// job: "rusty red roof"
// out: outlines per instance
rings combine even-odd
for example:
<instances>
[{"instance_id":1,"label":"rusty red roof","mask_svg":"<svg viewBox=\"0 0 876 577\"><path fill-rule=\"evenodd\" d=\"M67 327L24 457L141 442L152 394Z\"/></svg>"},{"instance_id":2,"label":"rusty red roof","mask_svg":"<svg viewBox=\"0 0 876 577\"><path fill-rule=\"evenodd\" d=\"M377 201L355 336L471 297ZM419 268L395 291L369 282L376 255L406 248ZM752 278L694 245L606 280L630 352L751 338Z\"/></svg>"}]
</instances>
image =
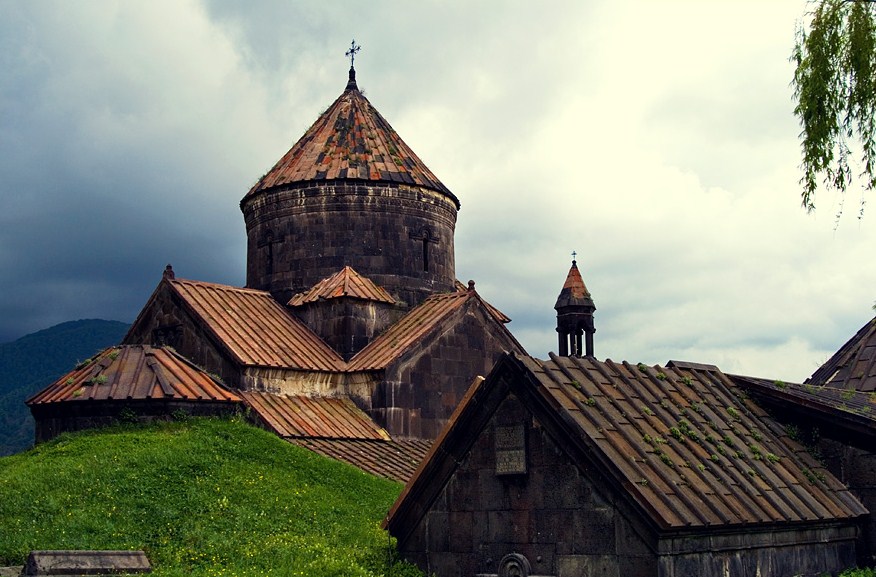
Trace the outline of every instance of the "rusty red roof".
<instances>
[{"instance_id":1,"label":"rusty red roof","mask_svg":"<svg viewBox=\"0 0 876 577\"><path fill-rule=\"evenodd\" d=\"M395 301L387 291L369 279L359 274L351 266L346 266L337 273L322 280L306 292L295 294L289 302L287 306L297 306L325 299L348 297L364 300L393 304Z\"/></svg>"},{"instance_id":2,"label":"rusty red roof","mask_svg":"<svg viewBox=\"0 0 876 577\"><path fill-rule=\"evenodd\" d=\"M312 397L300 395L284 395L261 392L250 391L240 393L246 403L266 426L282 437L335 439L390 440L389 434L375 423L347 397Z\"/></svg>"},{"instance_id":3,"label":"rusty red roof","mask_svg":"<svg viewBox=\"0 0 876 577\"><path fill-rule=\"evenodd\" d=\"M340 179L351 179L376 182L401 183L429 188L449 196L459 208L458 200L425 165L352 82L327 110L323 113L287 153L250 190L247 197L272 188L299 184L304 182Z\"/></svg>"},{"instance_id":4,"label":"rusty red roof","mask_svg":"<svg viewBox=\"0 0 876 577\"><path fill-rule=\"evenodd\" d=\"M805 382L809 383L863 391L876 391L876 316L866 324Z\"/></svg>"},{"instance_id":5,"label":"rusty red roof","mask_svg":"<svg viewBox=\"0 0 876 577\"><path fill-rule=\"evenodd\" d=\"M165 279L205 326L240 364L252 366L277 367L321 371L340 371L343 367L343 360L335 351L302 323L286 311L268 292L189 280L175 279Z\"/></svg>"},{"instance_id":6,"label":"rusty red roof","mask_svg":"<svg viewBox=\"0 0 876 577\"><path fill-rule=\"evenodd\" d=\"M582 277L575 261L573 259L572 264L559 296L555 305L556 309L566 306L593 306L593 302L590 294L585 285Z\"/></svg>"},{"instance_id":7,"label":"rusty red roof","mask_svg":"<svg viewBox=\"0 0 876 577\"><path fill-rule=\"evenodd\" d=\"M548 363L526 358L522 361L538 380L540 394L558 410L569 416L578 434L605 457L604 462L640 504L664 527L809 521L855 517L865 512L859 502L756 404L744 402L737 387L717 368L676 363L666 368L552 355Z\"/></svg>"},{"instance_id":8,"label":"rusty red roof","mask_svg":"<svg viewBox=\"0 0 876 577\"><path fill-rule=\"evenodd\" d=\"M399 439L387 441L350 439L313 439L299 438L289 440L297 445L302 446L322 455L350 464L374 475L405 483L409 480L429 449L432 441L419 439Z\"/></svg>"},{"instance_id":9,"label":"rusty red roof","mask_svg":"<svg viewBox=\"0 0 876 577\"><path fill-rule=\"evenodd\" d=\"M60 402L167 399L171 400L241 402L239 395L228 389L171 349L144 345L127 345L107 349L83 363L54 383L28 400L27 405L41 405Z\"/></svg>"},{"instance_id":10,"label":"rusty red roof","mask_svg":"<svg viewBox=\"0 0 876 577\"><path fill-rule=\"evenodd\" d=\"M486 304L472 287L470 290L433 295L412 310L371 342L351 359L347 367L347 371L359 371L378 370L386 367L437 327L446 318L469 303L476 303L475 306L482 306L487 316L499 322L496 330L507 330L494 315L494 310Z\"/></svg>"},{"instance_id":11,"label":"rusty red roof","mask_svg":"<svg viewBox=\"0 0 876 577\"><path fill-rule=\"evenodd\" d=\"M798 443L715 367L675 362L666 367L553 355L546 361L506 354L483 383L475 384L390 513L390 525L405 524L430 506L428 500L436 498L454 469L452 463L462 461L478 433L470 428L487 422L484 412L495 411L502 399L491 392L507 385L542 425L573 458L587 460L578 466L596 469L623 490L655 526L663 530L827 521L854 518L868 513L861 503Z\"/></svg>"}]
</instances>

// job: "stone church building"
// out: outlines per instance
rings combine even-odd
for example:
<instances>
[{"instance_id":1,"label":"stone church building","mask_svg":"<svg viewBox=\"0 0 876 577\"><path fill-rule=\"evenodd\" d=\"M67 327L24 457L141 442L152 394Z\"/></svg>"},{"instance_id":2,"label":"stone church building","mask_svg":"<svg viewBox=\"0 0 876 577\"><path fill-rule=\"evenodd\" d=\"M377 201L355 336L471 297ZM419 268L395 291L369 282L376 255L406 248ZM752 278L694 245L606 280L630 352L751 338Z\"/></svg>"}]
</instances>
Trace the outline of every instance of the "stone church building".
<instances>
[{"instance_id":1,"label":"stone church building","mask_svg":"<svg viewBox=\"0 0 876 577\"><path fill-rule=\"evenodd\" d=\"M506 326L510 319L479 296L474 282L460 283L455 274L454 233L460 201L413 152L359 90L352 66L343 93L240 201L248 240L245 288L178 277L170 264L121 344L101 352L29 400L39 442L65 432L124 420L245 411L255 422L297 445L408 484L384 522L405 557L437 576L751 576L818 575L876 561L876 453L876 319L867 324L806 382L799 384L723 373L713 365L676 361L660 366L596 360L594 302L574 260L555 304L559 354L542 361L528 356Z\"/></svg>"},{"instance_id":2,"label":"stone church building","mask_svg":"<svg viewBox=\"0 0 876 577\"><path fill-rule=\"evenodd\" d=\"M454 231L460 203L456 196L433 174L359 90L352 66L343 92L294 145L247 193L241 202L247 236L247 285L243 288L178 278L170 264L119 348L96 359L28 401L37 422L37 440L107 421L123 409L151 419L165 411L172 386L129 388L130 374L146 379L145 366L159 368L147 374L159 385L159 375L175 375L169 361L180 357L249 407L259 423L295 442L385 476L406 481L477 375L485 375L503 352L523 349L505 326L509 319L478 295L473 280L464 285L455 276ZM202 401L215 396L214 387L204 387Z\"/></svg>"}]
</instances>

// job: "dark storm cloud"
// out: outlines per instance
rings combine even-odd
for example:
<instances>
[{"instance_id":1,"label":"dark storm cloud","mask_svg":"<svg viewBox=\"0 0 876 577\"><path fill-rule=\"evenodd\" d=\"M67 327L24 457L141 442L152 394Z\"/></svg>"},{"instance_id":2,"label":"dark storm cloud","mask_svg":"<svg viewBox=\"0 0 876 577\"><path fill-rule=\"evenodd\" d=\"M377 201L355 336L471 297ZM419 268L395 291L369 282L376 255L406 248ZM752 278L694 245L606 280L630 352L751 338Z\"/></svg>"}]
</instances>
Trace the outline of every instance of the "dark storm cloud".
<instances>
[{"instance_id":1,"label":"dark storm cloud","mask_svg":"<svg viewBox=\"0 0 876 577\"><path fill-rule=\"evenodd\" d=\"M165 263L172 262L182 275L238 284L242 283L242 220L235 205L247 184L234 169L204 157L213 150L209 131L199 131L184 123L175 125L154 103L163 98L162 76L150 81L147 71L131 70L144 61L118 62L118 54L102 54L113 45L89 46L89 33L117 33L131 22L123 19L107 27L59 35L52 4L2 4L6 18L0 18L4 72L0 79L0 102L3 122L0 131L0 195L4 207L0 216L0 275L4 286L0 309L0 342L58 322L78 318L97 317L131 321L159 279ZM68 26L88 25L69 16ZM120 45L113 47L123 52L131 47Z\"/></svg>"}]
</instances>

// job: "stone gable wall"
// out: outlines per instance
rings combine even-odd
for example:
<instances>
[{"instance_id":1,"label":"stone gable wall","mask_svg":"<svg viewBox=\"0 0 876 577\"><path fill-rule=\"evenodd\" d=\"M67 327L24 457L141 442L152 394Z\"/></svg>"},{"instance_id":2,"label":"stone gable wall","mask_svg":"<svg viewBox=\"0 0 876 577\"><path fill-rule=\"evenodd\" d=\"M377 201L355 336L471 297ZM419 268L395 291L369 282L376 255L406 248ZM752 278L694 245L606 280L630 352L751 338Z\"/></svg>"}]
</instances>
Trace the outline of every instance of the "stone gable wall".
<instances>
[{"instance_id":1,"label":"stone gable wall","mask_svg":"<svg viewBox=\"0 0 876 577\"><path fill-rule=\"evenodd\" d=\"M180 298L164 285L140 316L137 323L132 328L121 344L146 344L154 346L166 345L172 347L180 354L205 371L219 376L225 384L239 388L242 376L240 369L200 326L184 308Z\"/></svg>"},{"instance_id":2,"label":"stone gable wall","mask_svg":"<svg viewBox=\"0 0 876 577\"><path fill-rule=\"evenodd\" d=\"M437 328L437 337L424 339L386 369L383 379L374 391L369 404L371 416L393 436L435 439L440 433L475 377L487 375L503 352L512 350L522 352L504 330L482 309L475 307L473 300L463 315L454 315Z\"/></svg>"},{"instance_id":3,"label":"stone gable wall","mask_svg":"<svg viewBox=\"0 0 876 577\"><path fill-rule=\"evenodd\" d=\"M291 309L295 316L342 356L346 362L367 345L372 339L401 318L409 310L386 303L371 302L351 298L336 298L307 304Z\"/></svg>"},{"instance_id":4,"label":"stone gable wall","mask_svg":"<svg viewBox=\"0 0 876 577\"><path fill-rule=\"evenodd\" d=\"M514 553L524 556L530 565L532 575L554 575L561 577L584 575L650 577L657 574L657 554L619 511L613 495L597 487L580 472L515 397L510 396L502 404L427 514L401 548L403 555L426 571L442 577L498 574L501 560ZM496 446L496 429L521 425L525 427L526 474L497 475Z\"/></svg>"}]
</instances>

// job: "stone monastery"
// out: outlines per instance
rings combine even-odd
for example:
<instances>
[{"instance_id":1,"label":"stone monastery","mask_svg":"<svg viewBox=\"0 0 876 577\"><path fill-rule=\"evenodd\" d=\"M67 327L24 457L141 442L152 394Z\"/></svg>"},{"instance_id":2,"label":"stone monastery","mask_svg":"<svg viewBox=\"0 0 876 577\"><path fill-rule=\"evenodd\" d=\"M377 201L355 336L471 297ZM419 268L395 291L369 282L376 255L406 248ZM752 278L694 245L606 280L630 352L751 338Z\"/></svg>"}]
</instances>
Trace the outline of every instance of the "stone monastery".
<instances>
[{"instance_id":1,"label":"stone monastery","mask_svg":"<svg viewBox=\"0 0 876 577\"><path fill-rule=\"evenodd\" d=\"M726 374L714 366L680 360L658 367L596 359L594 352L594 303L574 260L555 304L559 353L544 361L528 356L506 326L510 319L479 296L474 282L460 283L454 271L454 231L460 202L424 164L361 93L352 67L343 93L240 201L247 232L247 285L243 288L178 278L170 264L121 345L102 351L29 400L39 442L65 432L133 418L145 420L183 414L210 415L245 411L255 423L298 445L407 485L384 522L405 557L436 576L766 576L821 575L876 561L876 454L876 317L803 384Z\"/></svg>"}]
</instances>

